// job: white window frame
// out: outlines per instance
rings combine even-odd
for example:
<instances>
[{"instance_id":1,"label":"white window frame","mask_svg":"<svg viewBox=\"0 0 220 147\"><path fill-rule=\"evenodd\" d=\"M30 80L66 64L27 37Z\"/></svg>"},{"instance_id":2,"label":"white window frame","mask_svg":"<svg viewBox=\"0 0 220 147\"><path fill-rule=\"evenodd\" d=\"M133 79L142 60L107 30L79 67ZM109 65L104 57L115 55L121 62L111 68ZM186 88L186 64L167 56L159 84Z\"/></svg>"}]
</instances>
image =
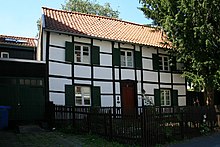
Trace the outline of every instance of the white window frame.
<instances>
[{"instance_id":1,"label":"white window frame","mask_svg":"<svg viewBox=\"0 0 220 147\"><path fill-rule=\"evenodd\" d=\"M7 52L1 52L1 58L9 58L9 53ZM4 57L5 54L7 57Z\"/></svg>"},{"instance_id":2,"label":"white window frame","mask_svg":"<svg viewBox=\"0 0 220 147\"><path fill-rule=\"evenodd\" d=\"M87 86L75 86L75 106L91 106L91 87ZM80 92L77 92L77 88L80 88L81 89ZM89 104L85 104L87 103L84 101L89 101ZM81 104L78 103L78 101L80 101L81 99ZM86 92L86 88L87 90L89 92Z\"/></svg>"},{"instance_id":3,"label":"white window frame","mask_svg":"<svg viewBox=\"0 0 220 147\"><path fill-rule=\"evenodd\" d=\"M161 106L171 106L171 90L167 89L161 89L160 92L160 100Z\"/></svg>"},{"instance_id":4,"label":"white window frame","mask_svg":"<svg viewBox=\"0 0 220 147\"><path fill-rule=\"evenodd\" d=\"M164 55L159 55L159 69L162 71L170 71L170 68L169 57Z\"/></svg>"},{"instance_id":5,"label":"white window frame","mask_svg":"<svg viewBox=\"0 0 220 147\"><path fill-rule=\"evenodd\" d=\"M134 65L133 61L134 63L133 51L123 50L120 51L121 66L124 67L133 67L133 63ZM124 54L124 59L122 54L121 56L122 51L123 52L124 52L125 56ZM131 53L131 56L128 56L128 53ZM128 60L129 57L131 57L131 61Z\"/></svg>"},{"instance_id":6,"label":"white window frame","mask_svg":"<svg viewBox=\"0 0 220 147\"><path fill-rule=\"evenodd\" d=\"M80 63L89 64L90 62L91 55L90 54L90 46L86 45L79 44L75 44L74 47L74 59L75 63ZM79 46L80 47L79 56L80 61L78 61L76 51L76 46ZM84 47L87 48L88 48L88 52L86 52L84 51ZM89 54L85 56L86 55L82 55L85 53Z\"/></svg>"}]
</instances>

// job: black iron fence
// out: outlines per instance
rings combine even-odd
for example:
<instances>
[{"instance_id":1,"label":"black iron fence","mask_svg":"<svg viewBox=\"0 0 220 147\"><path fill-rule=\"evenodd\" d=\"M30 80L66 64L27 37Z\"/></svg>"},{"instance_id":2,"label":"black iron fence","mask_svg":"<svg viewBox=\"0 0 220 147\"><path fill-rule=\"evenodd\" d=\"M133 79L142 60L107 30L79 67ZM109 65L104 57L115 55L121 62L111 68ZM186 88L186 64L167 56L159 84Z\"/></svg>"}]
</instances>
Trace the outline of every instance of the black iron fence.
<instances>
[{"instance_id":1,"label":"black iron fence","mask_svg":"<svg viewBox=\"0 0 220 147\"><path fill-rule=\"evenodd\" d=\"M132 115L123 115L121 108L107 107L79 107L57 106L51 104L47 107L52 110L48 111L51 115L47 118L50 120L51 125L60 124L60 125L69 124L73 126L75 130L82 132L88 132L104 136L109 139L128 144L138 144L144 146L149 146L157 144L162 144L173 140L177 140L190 137L197 136L212 130L219 125L217 113L215 107L196 107L192 106L176 107L142 107L138 108L137 113Z\"/></svg>"}]
</instances>

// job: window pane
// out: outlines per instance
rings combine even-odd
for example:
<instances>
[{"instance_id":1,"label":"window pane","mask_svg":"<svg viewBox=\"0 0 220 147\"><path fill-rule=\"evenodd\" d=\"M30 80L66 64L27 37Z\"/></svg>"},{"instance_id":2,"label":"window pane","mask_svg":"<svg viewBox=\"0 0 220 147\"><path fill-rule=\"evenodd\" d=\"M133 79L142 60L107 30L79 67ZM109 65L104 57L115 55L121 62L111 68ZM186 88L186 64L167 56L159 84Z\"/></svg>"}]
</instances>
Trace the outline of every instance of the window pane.
<instances>
[{"instance_id":1,"label":"window pane","mask_svg":"<svg viewBox=\"0 0 220 147\"><path fill-rule=\"evenodd\" d=\"M170 90L161 90L161 106L170 106L171 104Z\"/></svg>"},{"instance_id":2,"label":"window pane","mask_svg":"<svg viewBox=\"0 0 220 147\"><path fill-rule=\"evenodd\" d=\"M81 62L81 47L79 46L75 46L75 61L77 62Z\"/></svg>"},{"instance_id":3,"label":"window pane","mask_svg":"<svg viewBox=\"0 0 220 147\"><path fill-rule=\"evenodd\" d=\"M169 57L167 56L159 56L159 66L160 70L170 71L169 70Z\"/></svg>"},{"instance_id":4,"label":"window pane","mask_svg":"<svg viewBox=\"0 0 220 147\"><path fill-rule=\"evenodd\" d=\"M25 85L30 85L30 80L28 79L25 80Z\"/></svg>"},{"instance_id":5,"label":"window pane","mask_svg":"<svg viewBox=\"0 0 220 147\"><path fill-rule=\"evenodd\" d=\"M126 66L125 56L121 56L121 66Z\"/></svg>"},{"instance_id":6,"label":"window pane","mask_svg":"<svg viewBox=\"0 0 220 147\"><path fill-rule=\"evenodd\" d=\"M7 54L3 54L3 58L9 58L9 55Z\"/></svg>"},{"instance_id":7,"label":"window pane","mask_svg":"<svg viewBox=\"0 0 220 147\"><path fill-rule=\"evenodd\" d=\"M132 62L127 62L127 66L129 67L133 67L133 66Z\"/></svg>"},{"instance_id":8,"label":"window pane","mask_svg":"<svg viewBox=\"0 0 220 147\"><path fill-rule=\"evenodd\" d=\"M85 46L83 46L83 56L89 56L89 48Z\"/></svg>"},{"instance_id":9,"label":"window pane","mask_svg":"<svg viewBox=\"0 0 220 147\"><path fill-rule=\"evenodd\" d=\"M132 56L132 53L131 52L127 52L127 56Z\"/></svg>"},{"instance_id":10,"label":"window pane","mask_svg":"<svg viewBox=\"0 0 220 147\"><path fill-rule=\"evenodd\" d=\"M31 85L36 86L37 82L36 80L31 80Z\"/></svg>"},{"instance_id":11,"label":"window pane","mask_svg":"<svg viewBox=\"0 0 220 147\"><path fill-rule=\"evenodd\" d=\"M85 99L84 101L84 105L90 105L90 99Z\"/></svg>"},{"instance_id":12,"label":"window pane","mask_svg":"<svg viewBox=\"0 0 220 147\"><path fill-rule=\"evenodd\" d=\"M19 81L20 85L24 85L24 79L20 79Z\"/></svg>"},{"instance_id":13,"label":"window pane","mask_svg":"<svg viewBox=\"0 0 220 147\"><path fill-rule=\"evenodd\" d=\"M43 86L43 80L37 80L37 85L39 86Z\"/></svg>"},{"instance_id":14,"label":"window pane","mask_svg":"<svg viewBox=\"0 0 220 147\"><path fill-rule=\"evenodd\" d=\"M75 47L75 51L80 52L81 48L81 47L76 45Z\"/></svg>"},{"instance_id":15,"label":"window pane","mask_svg":"<svg viewBox=\"0 0 220 147\"><path fill-rule=\"evenodd\" d=\"M86 87L82 86L83 87L79 86L76 86L75 89L75 96L76 100L74 101L76 101L76 105L81 106L90 106L91 104L91 100L90 87Z\"/></svg>"},{"instance_id":16,"label":"window pane","mask_svg":"<svg viewBox=\"0 0 220 147\"><path fill-rule=\"evenodd\" d=\"M81 107L82 103L82 97L78 96L76 98L76 105L80 105Z\"/></svg>"},{"instance_id":17,"label":"window pane","mask_svg":"<svg viewBox=\"0 0 220 147\"><path fill-rule=\"evenodd\" d=\"M124 56L125 56L125 51L121 51L121 55Z\"/></svg>"},{"instance_id":18,"label":"window pane","mask_svg":"<svg viewBox=\"0 0 220 147\"><path fill-rule=\"evenodd\" d=\"M81 87L77 86L75 88L75 93L77 94L81 94Z\"/></svg>"},{"instance_id":19,"label":"window pane","mask_svg":"<svg viewBox=\"0 0 220 147\"><path fill-rule=\"evenodd\" d=\"M128 56L127 59L128 62L131 62L132 61L132 57L130 56Z\"/></svg>"},{"instance_id":20,"label":"window pane","mask_svg":"<svg viewBox=\"0 0 220 147\"><path fill-rule=\"evenodd\" d=\"M83 62L85 63L89 63L90 61L89 57L87 56L83 56Z\"/></svg>"}]
</instances>

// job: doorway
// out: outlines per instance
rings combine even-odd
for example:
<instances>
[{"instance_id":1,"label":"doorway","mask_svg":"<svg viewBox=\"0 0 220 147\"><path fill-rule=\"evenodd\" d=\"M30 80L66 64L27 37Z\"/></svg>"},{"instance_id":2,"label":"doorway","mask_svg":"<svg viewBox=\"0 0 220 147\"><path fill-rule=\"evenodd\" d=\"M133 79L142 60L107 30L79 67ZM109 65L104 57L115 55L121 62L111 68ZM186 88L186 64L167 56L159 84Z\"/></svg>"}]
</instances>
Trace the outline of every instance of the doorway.
<instances>
[{"instance_id":1,"label":"doorway","mask_svg":"<svg viewBox=\"0 0 220 147\"><path fill-rule=\"evenodd\" d=\"M131 80L123 80L125 81L121 81L121 95L122 107L122 111L123 115L135 115L137 111L137 97L136 86L136 82Z\"/></svg>"}]
</instances>

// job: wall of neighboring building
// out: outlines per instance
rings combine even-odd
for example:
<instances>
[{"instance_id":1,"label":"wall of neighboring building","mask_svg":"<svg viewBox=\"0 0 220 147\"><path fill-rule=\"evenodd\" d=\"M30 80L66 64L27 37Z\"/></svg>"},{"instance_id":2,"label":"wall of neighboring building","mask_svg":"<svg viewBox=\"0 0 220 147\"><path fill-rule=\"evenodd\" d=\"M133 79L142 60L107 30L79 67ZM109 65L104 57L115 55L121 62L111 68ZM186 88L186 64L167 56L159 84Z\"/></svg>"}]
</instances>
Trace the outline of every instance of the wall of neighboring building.
<instances>
[{"instance_id":1,"label":"wall of neighboring building","mask_svg":"<svg viewBox=\"0 0 220 147\"><path fill-rule=\"evenodd\" d=\"M169 89L178 91L178 105L186 105L186 96L185 79L181 77L179 73L175 72L155 70L153 68L153 54L164 55L165 53L163 49L155 48L151 47L120 43L101 40L68 35L51 32L48 33L44 31L43 36L42 44L43 60L46 61L47 59L48 67L48 84L49 100L59 105L65 105L65 95L66 97L65 85L87 85L96 86L100 87L101 93L101 106L114 106L114 102L117 107L121 107L121 92L120 81L125 80L134 80L137 84L137 102L139 107L146 104L145 100L142 99L142 92L144 88L146 96L154 101L155 93L155 89ZM99 55L100 59L99 65L84 64L76 63L72 63L66 60L66 42L71 42L75 44L82 44L86 45L90 47L94 46L98 46L100 49ZM134 67L126 67L118 66L113 64L114 61L113 52L114 49L121 50L128 50L134 52L134 51L138 52L142 54L142 67L138 68L134 63Z\"/></svg>"},{"instance_id":2,"label":"wall of neighboring building","mask_svg":"<svg viewBox=\"0 0 220 147\"><path fill-rule=\"evenodd\" d=\"M9 54L9 58L20 59L22 59L35 60L36 56L35 58L35 48L33 47L25 47L21 46L5 45L0 45L0 54L3 53L7 53Z\"/></svg>"}]
</instances>

